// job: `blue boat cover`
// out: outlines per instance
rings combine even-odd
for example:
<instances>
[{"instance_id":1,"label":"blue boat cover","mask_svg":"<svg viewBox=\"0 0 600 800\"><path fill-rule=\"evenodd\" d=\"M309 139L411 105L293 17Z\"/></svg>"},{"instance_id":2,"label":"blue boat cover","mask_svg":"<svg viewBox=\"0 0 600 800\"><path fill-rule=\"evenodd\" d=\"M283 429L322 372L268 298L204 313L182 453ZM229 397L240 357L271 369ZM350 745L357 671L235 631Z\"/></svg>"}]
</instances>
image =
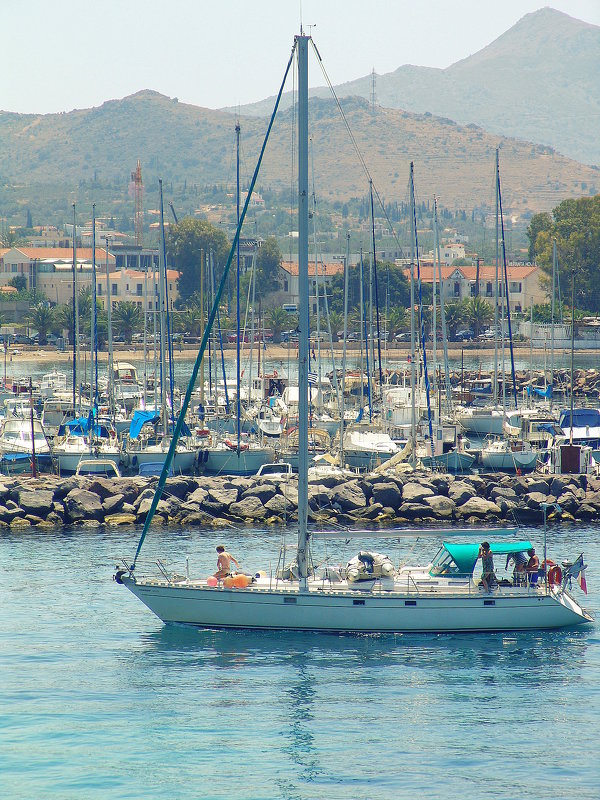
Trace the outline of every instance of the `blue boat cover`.
<instances>
[{"instance_id":1,"label":"blue boat cover","mask_svg":"<svg viewBox=\"0 0 600 800\"><path fill-rule=\"evenodd\" d=\"M159 413L155 411L139 410L135 410L130 424L129 437L133 439L137 438L144 424L148 423L153 424L159 421L160 417Z\"/></svg>"},{"instance_id":2,"label":"blue boat cover","mask_svg":"<svg viewBox=\"0 0 600 800\"><path fill-rule=\"evenodd\" d=\"M134 439L138 437L143 426L148 423L155 425L160 419L160 413L155 411L141 410L135 410L130 425L129 434L129 438ZM181 431L181 435L186 436L190 436L191 434L190 429L184 421Z\"/></svg>"},{"instance_id":3,"label":"blue boat cover","mask_svg":"<svg viewBox=\"0 0 600 800\"><path fill-rule=\"evenodd\" d=\"M59 436L69 435L84 436L90 432L90 417L78 417L60 425L58 432ZM94 435L103 438L109 438L109 430L105 425L99 424L94 424L93 429Z\"/></svg>"},{"instance_id":4,"label":"blue boat cover","mask_svg":"<svg viewBox=\"0 0 600 800\"><path fill-rule=\"evenodd\" d=\"M591 408L573 409L573 426L571 423L571 410L565 410L561 411L559 422L559 426L564 429L574 427L572 428L600 427L600 410Z\"/></svg>"}]
</instances>

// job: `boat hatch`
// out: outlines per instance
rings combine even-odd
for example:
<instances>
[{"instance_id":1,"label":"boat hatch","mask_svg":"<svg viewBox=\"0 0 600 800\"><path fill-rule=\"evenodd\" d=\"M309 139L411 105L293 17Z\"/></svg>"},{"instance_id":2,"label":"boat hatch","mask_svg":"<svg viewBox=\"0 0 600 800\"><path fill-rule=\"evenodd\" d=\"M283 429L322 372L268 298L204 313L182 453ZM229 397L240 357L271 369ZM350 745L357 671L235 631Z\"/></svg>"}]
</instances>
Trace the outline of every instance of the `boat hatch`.
<instances>
[{"instance_id":1,"label":"boat hatch","mask_svg":"<svg viewBox=\"0 0 600 800\"><path fill-rule=\"evenodd\" d=\"M433 576L464 577L472 575L476 564L480 545L479 543L457 543L445 542L433 561L429 574ZM532 548L531 542L527 540L523 540L515 542L501 542L491 543L490 548L493 555L510 555L526 551Z\"/></svg>"}]
</instances>

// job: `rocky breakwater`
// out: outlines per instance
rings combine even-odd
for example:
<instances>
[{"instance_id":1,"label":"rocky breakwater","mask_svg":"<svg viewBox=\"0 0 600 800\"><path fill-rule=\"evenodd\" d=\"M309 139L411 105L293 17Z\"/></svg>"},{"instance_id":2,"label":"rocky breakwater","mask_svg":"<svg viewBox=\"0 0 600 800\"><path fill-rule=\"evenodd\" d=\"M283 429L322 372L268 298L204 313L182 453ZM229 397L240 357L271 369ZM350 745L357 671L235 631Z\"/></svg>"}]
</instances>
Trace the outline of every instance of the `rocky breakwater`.
<instances>
[{"instance_id":1,"label":"rocky breakwater","mask_svg":"<svg viewBox=\"0 0 600 800\"><path fill-rule=\"evenodd\" d=\"M587 476L544 476L472 475L463 477L423 472L398 476L366 475L343 481L333 477L321 478L309 483L309 520L315 523L405 525L522 523L535 524L543 522L543 503L559 504L560 512L548 508L548 516L586 520L600 518L600 480ZM35 479L20 476L16 478L4 478L0 483L0 529L115 526L142 524L147 517L158 479L138 477L116 479L73 477L62 479L50 475ZM169 478L155 515L155 523L184 527L216 527L250 524L255 525L280 524L297 520L298 497L297 477L282 482L266 478L211 477L182 477Z\"/></svg>"}]
</instances>

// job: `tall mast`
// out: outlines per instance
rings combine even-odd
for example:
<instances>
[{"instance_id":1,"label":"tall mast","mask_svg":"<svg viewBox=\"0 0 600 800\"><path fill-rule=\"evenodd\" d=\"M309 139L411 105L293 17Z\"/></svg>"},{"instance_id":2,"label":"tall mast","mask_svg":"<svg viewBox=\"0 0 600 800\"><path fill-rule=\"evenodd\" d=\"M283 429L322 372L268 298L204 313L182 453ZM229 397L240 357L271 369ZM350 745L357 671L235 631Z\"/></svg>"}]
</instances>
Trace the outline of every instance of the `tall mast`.
<instances>
[{"instance_id":1,"label":"tall mast","mask_svg":"<svg viewBox=\"0 0 600 800\"><path fill-rule=\"evenodd\" d=\"M308 472L308 368L309 346L309 289L308 266L309 204L308 162L308 44L310 37L303 35L302 31L296 38L298 65L298 196L299 218L299 245L298 249L299 267L299 352L298 378L299 386L299 421L298 520L299 524L297 557L301 591L307 591L308 541L307 520Z\"/></svg>"},{"instance_id":2,"label":"tall mast","mask_svg":"<svg viewBox=\"0 0 600 800\"><path fill-rule=\"evenodd\" d=\"M496 231L495 275L495 292L494 315L494 359L493 388L494 404L498 405L498 340L499 330L498 326L499 322L499 227L499 209L498 186L499 162L499 152L496 148L495 175Z\"/></svg>"},{"instance_id":3,"label":"tall mast","mask_svg":"<svg viewBox=\"0 0 600 800\"><path fill-rule=\"evenodd\" d=\"M160 316L160 380L161 418L163 426L163 431L166 436L168 429L168 417L166 405L166 380L165 357L165 290L164 279L165 271L164 248L164 220L163 197L162 179L159 179L160 209L160 239L159 262L159 294Z\"/></svg>"},{"instance_id":4,"label":"tall mast","mask_svg":"<svg viewBox=\"0 0 600 800\"><path fill-rule=\"evenodd\" d=\"M440 251L438 228L437 199L438 198L434 197L434 241L435 257L437 261L439 291L440 311L444 360L444 371L447 413L452 413L452 403L450 374L448 354L447 332L443 291Z\"/></svg>"},{"instance_id":5,"label":"tall mast","mask_svg":"<svg viewBox=\"0 0 600 800\"><path fill-rule=\"evenodd\" d=\"M77 408L79 395L77 386L78 382L78 349L79 327L78 313L77 290L78 285L77 278L77 255L76 232L76 206L74 202L72 205L73 213L73 294L72 298L73 302L73 327L72 331L73 339L73 404L74 412Z\"/></svg>"},{"instance_id":6,"label":"tall mast","mask_svg":"<svg viewBox=\"0 0 600 800\"><path fill-rule=\"evenodd\" d=\"M241 326L240 297L240 252L239 235L236 244L236 390L237 394L236 405L236 423L237 445L237 452L239 457L241 447L241 355L240 348ZM236 219L237 225L239 228L240 216L240 183L239 170L240 160L239 156L240 134L241 129L238 121L235 126L236 140Z\"/></svg>"},{"instance_id":7,"label":"tall mast","mask_svg":"<svg viewBox=\"0 0 600 800\"><path fill-rule=\"evenodd\" d=\"M557 261L557 255L556 240L554 237L553 242L552 282L551 303L551 346L550 369L550 410L553 406L553 391L554 369L554 350L555 342L554 338L555 334L554 328L555 322L555 291L556 283Z\"/></svg>"},{"instance_id":8,"label":"tall mast","mask_svg":"<svg viewBox=\"0 0 600 800\"><path fill-rule=\"evenodd\" d=\"M107 321L108 343L108 360L107 364L108 376L108 396L109 408L111 415L114 408L114 381L113 358L112 321L112 301L110 281L109 254L109 246L110 238L105 235L106 259L105 265L106 277L106 301Z\"/></svg>"},{"instance_id":9,"label":"tall mast","mask_svg":"<svg viewBox=\"0 0 600 800\"><path fill-rule=\"evenodd\" d=\"M340 431L340 467L344 468L344 434L345 412L345 378L347 353L348 299L349 276L350 262L350 233L348 230L346 238L346 250L344 276L344 317L343 340L342 370L341 385L341 408Z\"/></svg>"},{"instance_id":10,"label":"tall mast","mask_svg":"<svg viewBox=\"0 0 600 800\"><path fill-rule=\"evenodd\" d=\"M95 212L96 206L94 202L92 209L92 296L91 319L91 333L90 337L91 351L91 370L90 393L90 407L97 411L97 397L98 375L97 350L97 295L96 272L96 221ZM90 431L90 444L93 439L92 431Z\"/></svg>"},{"instance_id":11,"label":"tall mast","mask_svg":"<svg viewBox=\"0 0 600 800\"><path fill-rule=\"evenodd\" d=\"M416 382L415 313L415 263L416 243L415 239L416 233L413 222L415 216L414 201L414 166L412 161L410 167L410 202L411 224L411 253L410 276L410 298L411 306L410 310L411 336L410 342L411 346L411 443L412 447L411 458L411 463L414 465L416 461L416 429L417 425L416 414Z\"/></svg>"}]
</instances>

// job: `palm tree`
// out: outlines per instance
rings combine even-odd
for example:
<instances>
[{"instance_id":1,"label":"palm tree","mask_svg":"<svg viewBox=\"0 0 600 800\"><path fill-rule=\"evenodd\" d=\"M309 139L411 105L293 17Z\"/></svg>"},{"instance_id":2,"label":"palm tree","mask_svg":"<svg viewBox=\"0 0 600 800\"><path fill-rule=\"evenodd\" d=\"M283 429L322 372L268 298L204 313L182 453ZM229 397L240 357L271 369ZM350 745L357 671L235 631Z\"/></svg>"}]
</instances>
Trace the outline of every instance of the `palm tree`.
<instances>
[{"instance_id":1,"label":"palm tree","mask_svg":"<svg viewBox=\"0 0 600 800\"><path fill-rule=\"evenodd\" d=\"M465 320L465 304L463 300L445 303L445 316L447 329L450 335L454 335L459 326L463 324Z\"/></svg>"},{"instance_id":2,"label":"palm tree","mask_svg":"<svg viewBox=\"0 0 600 800\"><path fill-rule=\"evenodd\" d=\"M392 338L400 332L406 330L410 323L409 318L409 310L403 307L396 307L389 310L387 321L387 325L390 338Z\"/></svg>"},{"instance_id":3,"label":"palm tree","mask_svg":"<svg viewBox=\"0 0 600 800\"><path fill-rule=\"evenodd\" d=\"M465 319L472 328L475 338L479 335L483 327L487 327L493 319L494 313L492 308L483 298L476 296L465 301Z\"/></svg>"},{"instance_id":4,"label":"palm tree","mask_svg":"<svg viewBox=\"0 0 600 800\"><path fill-rule=\"evenodd\" d=\"M131 344L133 332L141 328L143 324L143 317L141 309L137 303L129 301L124 301L116 303L112 316L112 324L120 336L122 336L127 344Z\"/></svg>"},{"instance_id":5,"label":"palm tree","mask_svg":"<svg viewBox=\"0 0 600 800\"><path fill-rule=\"evenodd\" d=\"M28 319L29 324L38 331L40 345L45 345L47 342L47 336L55 321L55 315L52 309L45 304L40 303L29 310Z\"/></svg>"},{"instance_id":6,"label":"palm tree","mask_svg":"<svg viewBox=\"0 0 600 800\"><path fill-rule=\"evenodd\" d=\"M289 314L281 307L279 306L271 309L266 313L266 320L267 326L271 328L273 332L273 341L279 341L282 331L289 326L290 322Z\"/></svg>"}]
</instances>

